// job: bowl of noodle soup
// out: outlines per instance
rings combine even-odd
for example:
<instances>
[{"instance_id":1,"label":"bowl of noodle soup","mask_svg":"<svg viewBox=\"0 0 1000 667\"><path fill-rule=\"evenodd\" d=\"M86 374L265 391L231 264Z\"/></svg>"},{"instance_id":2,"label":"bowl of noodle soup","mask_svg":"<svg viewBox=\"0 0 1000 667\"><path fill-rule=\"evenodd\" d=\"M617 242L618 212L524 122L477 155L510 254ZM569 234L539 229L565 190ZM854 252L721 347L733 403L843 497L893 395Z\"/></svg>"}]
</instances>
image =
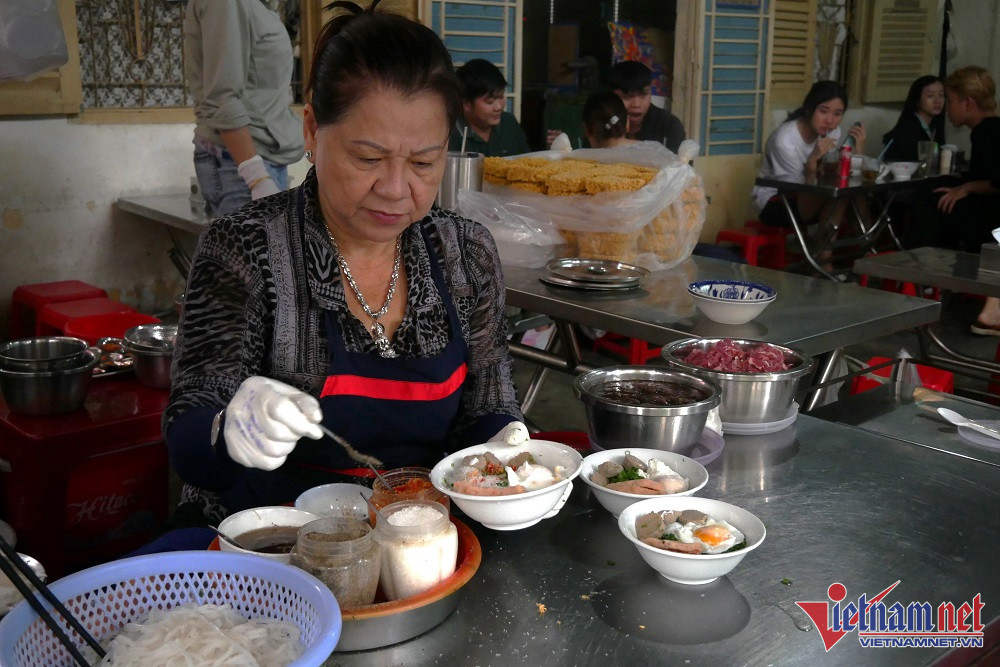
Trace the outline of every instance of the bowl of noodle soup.
<instances>
[{"instance_id":1,"label":"bowl of noodle soup","mask_svg":"<svg viewBox=\"0 0 1000 667\"><path fill-rule=\"evenodd\" d=\"M62 578L49 586L52 592L119 663L138 659L141 664L213 664L207 656L247 656L242 664L249 664L250 654L261 663L303 666L321 664L333 651L339 639L342 623L339 606L330 590L312 575L286 564L245 554L204 551L181 551L128 558L93 567ZM26 666L75 665L67 650L25 601L20 603L0 623L0 664ZM171 630L183 637L184 642L167 642L162 637ZM221 627L215 623L224 616L234 619L235 628ZM84 642L73 634L81 651L88 655Z\"/></svg>"}]
</instances>

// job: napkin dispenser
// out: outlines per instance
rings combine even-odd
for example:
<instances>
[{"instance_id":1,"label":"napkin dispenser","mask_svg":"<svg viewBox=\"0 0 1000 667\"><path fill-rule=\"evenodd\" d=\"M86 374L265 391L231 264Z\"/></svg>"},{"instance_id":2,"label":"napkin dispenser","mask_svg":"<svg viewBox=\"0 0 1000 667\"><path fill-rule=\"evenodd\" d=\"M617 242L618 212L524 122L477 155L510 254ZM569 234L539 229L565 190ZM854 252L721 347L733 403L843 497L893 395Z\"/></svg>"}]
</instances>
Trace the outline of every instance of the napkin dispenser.
<instances>
[{"instance_id":1,"label":"napkin dispenser","mask_svg":"<svg viewBox=\"0 0 1000 667\"><path fill-rule=\"evenodd\" d=\"M979 263L979 271L996 274L1000 274L1000 245L994 242L982 244Z\"/></svg>"}]
</instances>

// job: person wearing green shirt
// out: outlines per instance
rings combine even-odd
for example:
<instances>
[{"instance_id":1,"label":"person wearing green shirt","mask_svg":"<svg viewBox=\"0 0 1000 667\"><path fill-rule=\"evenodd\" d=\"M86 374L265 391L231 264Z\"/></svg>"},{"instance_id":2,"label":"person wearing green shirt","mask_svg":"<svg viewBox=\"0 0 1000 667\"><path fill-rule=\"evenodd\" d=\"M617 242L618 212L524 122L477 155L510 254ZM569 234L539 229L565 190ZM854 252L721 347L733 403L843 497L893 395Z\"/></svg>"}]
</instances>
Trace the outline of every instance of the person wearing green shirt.
<instances>
[{"instance_id":1,"label":"person wearing green shirt","mask_svg":"<svg viewBox=\"0 0 1000 667\"><path fill-rule=\"evenodd\" d=\"M464 151L481 153L488 157L499 157L522 154L529 151L526 136L515 117L503 109L506 103L504 93L507 83L499 69L491 63L482 59L473 59L458 68L456 73L462 86L463 108L463 118L458 119L452 127L449 143L449 151L462 151L464 135Z\"/></svg>"}]
</instances>

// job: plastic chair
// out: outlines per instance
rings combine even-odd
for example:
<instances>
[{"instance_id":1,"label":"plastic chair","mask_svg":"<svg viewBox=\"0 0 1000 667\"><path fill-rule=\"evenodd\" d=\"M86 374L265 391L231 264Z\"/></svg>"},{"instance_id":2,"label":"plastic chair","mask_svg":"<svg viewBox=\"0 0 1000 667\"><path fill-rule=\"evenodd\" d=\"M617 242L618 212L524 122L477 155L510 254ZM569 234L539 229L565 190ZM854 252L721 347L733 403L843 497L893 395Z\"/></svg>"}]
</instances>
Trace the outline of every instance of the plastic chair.
<instances>
[{"instance_id":1,"label":"plastic chair","mask_svg":"<svg viewBox=\"0 0 1000 667\"><path fill-rule=\"evenodd\" d=\"M13 291L11 302L11 339L31 337L35 334L38 310L48 304L85 299L107 297L105 290L78 280L60 281L21 285Z\"/></svg>"},{"instance_id":2,"label":"plastic chair","mask_svg":"<svg viewBox=\"0 0 1000 667\"><path fill-rule=\"evenodd\" d=\"M742 255L749 265L756 266L765 266L769 268L782 269L786 266L786 254L785 249L788 232L782 228L770 227L754 220L747 222L743 229L728 229L719 231L715 240L715 244L732 243L739 247ZM766 253L760 252L766 249Z\"/></svg>"},{"instance_id":3,"label":"plastic chair","mask_svg":"<svg viewBox=\"0 0 1000 667\"><path fill-rule=\"evenodd\" d=\"M594 351L604 350L625 358L630 365L644 365L648 359L660 357L661 347L651 345L645 341L609 332L594 341Z\"/></svg>"}]
</instances>

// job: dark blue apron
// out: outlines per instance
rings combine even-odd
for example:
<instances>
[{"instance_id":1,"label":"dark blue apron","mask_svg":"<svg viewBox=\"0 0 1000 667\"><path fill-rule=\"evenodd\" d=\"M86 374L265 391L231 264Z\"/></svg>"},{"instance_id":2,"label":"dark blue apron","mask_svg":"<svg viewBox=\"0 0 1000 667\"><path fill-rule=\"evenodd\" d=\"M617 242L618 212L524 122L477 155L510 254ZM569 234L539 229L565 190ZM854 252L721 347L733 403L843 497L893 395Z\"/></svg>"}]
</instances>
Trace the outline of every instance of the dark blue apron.
<instances>
[{"instance_id":1,"label":"dark blue apron","mask_svg":"<svg viewBox=\"0 0 1000 667\"><path fill-rule=\"evenodd\" d=\"M442 458L448 435L459 410L464 382L468 372L467 358L468 352L457 313L435 252L425 230L421 225L421 236L429 255L432 278L447 312L450 340L442 352L432 357L403 359L346 351L342 333L331 311L325 311L326 333L331 356L328 374L319 400L323 413L323 424L359 450L382 460L386 468L414 465L431 467ZM249 507L289 503L308 488L331 481L345 481L342 472L359 467L338 444L325 437L319 441L302 437L284 465L274 471L249 470L237 486L223 495L223 503L230 512ZM300 195L299 217L304 220Z\"/></svg>"}]
</instances>

